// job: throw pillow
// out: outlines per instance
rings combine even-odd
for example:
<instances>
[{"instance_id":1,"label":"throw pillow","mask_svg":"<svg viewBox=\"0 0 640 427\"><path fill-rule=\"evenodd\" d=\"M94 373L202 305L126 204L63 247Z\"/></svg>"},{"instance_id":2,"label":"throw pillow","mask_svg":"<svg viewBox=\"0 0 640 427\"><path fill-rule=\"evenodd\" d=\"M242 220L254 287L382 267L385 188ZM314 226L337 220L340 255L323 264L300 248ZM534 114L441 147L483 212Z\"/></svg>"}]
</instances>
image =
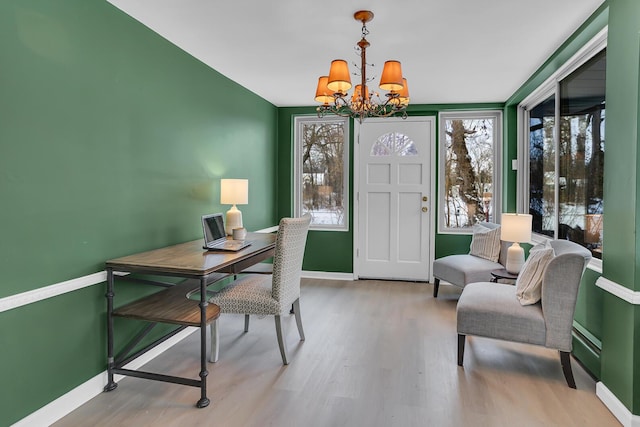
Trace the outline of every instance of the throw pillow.
<instances>
[{"instance_id":1,"label":"throw pillow","mask_svg":"<svg viewBox=\"0 0 640 427\"><path fill-rule=\"evenodd\" d=\"M470 254L476 256L495 262L499 259L501 243L500 242L500 227L493 229L488 228L479 224L473 225L473 235L470 247Z\"/></svg>"},{"instance_id":2,"label":"throw pillow","mask_svg":"<svg viewBox=\"0 0 640 427\"><path fill-rule=\"evenodd\" d=\"M529 305L537 303L541 299L542 283L544 272L548 264L555 256L553 248L549 247L545 244L541 244L534 247L530 250L529 256L522 268L520 273L516 281L516 295L521 305Z\"/></svg>"}]
</instances>

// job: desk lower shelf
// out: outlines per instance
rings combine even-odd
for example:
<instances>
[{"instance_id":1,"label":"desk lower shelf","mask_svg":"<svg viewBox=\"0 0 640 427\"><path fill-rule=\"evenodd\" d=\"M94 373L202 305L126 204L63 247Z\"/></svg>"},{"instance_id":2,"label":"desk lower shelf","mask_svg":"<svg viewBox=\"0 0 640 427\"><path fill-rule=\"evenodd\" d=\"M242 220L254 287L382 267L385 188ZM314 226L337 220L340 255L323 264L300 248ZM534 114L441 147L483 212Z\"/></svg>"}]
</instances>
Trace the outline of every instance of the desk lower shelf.
<instances>
[{"instance_id":1,"label":"desk lower shelf","mask_svg":"<svg viewBox=\"0 0 640 427\"><path fill-rule=\"evenodd\" d=\"M199 327L201 325L200 300L189 299L190 294L199 293L200 285L189 280L182 283L127 304L114 310L113 316L128 318L152 322L157 322ZM220 309L216 304L208 304L206 308L206 324L210 323L219 317Z\"/></svg>"}]
</instances>

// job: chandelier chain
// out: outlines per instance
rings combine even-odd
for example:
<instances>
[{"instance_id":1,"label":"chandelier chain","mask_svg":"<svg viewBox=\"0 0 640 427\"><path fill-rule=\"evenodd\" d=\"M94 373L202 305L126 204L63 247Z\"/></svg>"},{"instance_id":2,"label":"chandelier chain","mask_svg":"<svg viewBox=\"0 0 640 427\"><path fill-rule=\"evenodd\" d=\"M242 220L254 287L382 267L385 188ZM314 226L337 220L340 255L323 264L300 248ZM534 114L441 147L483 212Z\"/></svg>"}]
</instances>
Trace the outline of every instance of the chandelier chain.
<instances>
[{"instance_id":1,"label":"chandelier chain","mask_svg":"<svg viewBox=\"0 0 640 427\"><path fill-rule=\"evenodd\" d=\"M363 39L366 38L367 35L369 35L369 31L366 26L366 23L363 23L362 28L362 37Z\"/></svg>"}]
</instances>

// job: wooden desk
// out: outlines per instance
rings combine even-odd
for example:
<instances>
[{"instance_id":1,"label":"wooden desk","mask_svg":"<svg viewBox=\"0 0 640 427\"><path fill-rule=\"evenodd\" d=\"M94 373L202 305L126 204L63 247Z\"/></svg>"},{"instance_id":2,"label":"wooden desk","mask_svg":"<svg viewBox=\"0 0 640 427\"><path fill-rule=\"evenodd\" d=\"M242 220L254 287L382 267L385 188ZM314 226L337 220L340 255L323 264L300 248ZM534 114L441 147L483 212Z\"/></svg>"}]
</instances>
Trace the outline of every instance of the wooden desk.
<instances>
[{"instance_id":1,"label":"wooden desk","mask_svg":"<svg viewBox=\"0 0 640 427\"><path fill-rule=\"evenodd\" d=\"M207 286L273 256L275 249L275 234L251 233L246 237L254 243L239 252L217 252L207 251L202 248L203 242L198 240L106 261L107 281L108 372L108 382L104 389L106 391L114 390L118 385L114 380L114 374L118 374L197 387L201 388L201 397L196 406L200 408L208 406L210 402L206 395L206 380L208 373L206 363L207 339L206 326L219 317L219 307L208 303L206 292ZM122 368L128 363L177 333L189 326L200 326L201 348L200 380ZM176 277L196 280L187 280L177 285L142 279L127 276L126 281L138 281L146 284L165 287L166 289L118 308L114 310L114 284L116 277L114 271ZM151 324L145 328L126 346L118 357L114 358L114 317L123 317L147 321ZM178 329L157 340L133 354L129 354L153 328L158 322L180 325ZM189 296L199 292L199 300L190 299Z\"/></svg>"}]
</instances>

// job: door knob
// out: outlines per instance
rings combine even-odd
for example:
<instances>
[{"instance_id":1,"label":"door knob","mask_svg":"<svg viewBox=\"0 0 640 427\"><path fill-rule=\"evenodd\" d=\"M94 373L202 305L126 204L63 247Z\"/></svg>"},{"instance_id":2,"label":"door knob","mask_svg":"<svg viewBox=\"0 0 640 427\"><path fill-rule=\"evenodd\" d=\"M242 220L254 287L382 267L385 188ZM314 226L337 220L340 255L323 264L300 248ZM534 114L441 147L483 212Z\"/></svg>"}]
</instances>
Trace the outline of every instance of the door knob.
<instances>
[{"instance_id":1,"label":"door knob","mask_svg":"<svg viewBox=\"0 0 640 427\"><path fill-rule=\"evenodd\" d=\"M423 196L422 199L422 201L426 202L427 200L428 202L428 197L427 196Z\"/></svg>"},{"instance_id":2,"label":"door knob","mask_svg":"<svg viewBox=\"0 0 640 427\"><path fill-rule=\"evenodd\" d=\"M428 208L426 207L422 207L422 212L427 212L428 210Z\"/></svg>"}]
</instances>

